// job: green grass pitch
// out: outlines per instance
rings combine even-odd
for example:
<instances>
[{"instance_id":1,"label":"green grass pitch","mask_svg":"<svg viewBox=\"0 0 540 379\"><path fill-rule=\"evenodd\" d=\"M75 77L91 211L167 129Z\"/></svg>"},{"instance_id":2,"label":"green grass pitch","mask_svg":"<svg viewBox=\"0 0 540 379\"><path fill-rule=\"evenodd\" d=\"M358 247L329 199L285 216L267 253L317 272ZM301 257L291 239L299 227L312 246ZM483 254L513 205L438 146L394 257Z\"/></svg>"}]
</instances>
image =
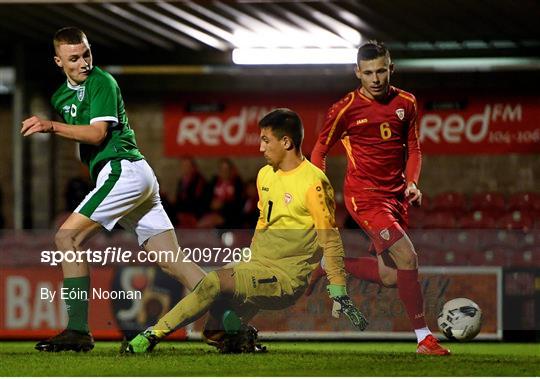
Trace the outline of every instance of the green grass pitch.
<instances>
[{"instance_id":1,"label":"green grass pitch","mask_svg":"<svg viewBox=\"0 0 540 379\"><path fill-rule=\"evenodd\" d=\"M445 343L454 353L448 357L433 357L417 356L414 352L416 346L414 342L271 342L264 342L269 351L265 354L225 355L218 354L214 349L200 342L165 342L160 344L153 353L135 356L122 356L118 354L119 343L109 342L98 342L91 353L64 352L60 353L46 353L35 351L31 342L0 342L0 376L538 376L540 372L540 344L478 343Z\"/></svg>"}]
</instances>

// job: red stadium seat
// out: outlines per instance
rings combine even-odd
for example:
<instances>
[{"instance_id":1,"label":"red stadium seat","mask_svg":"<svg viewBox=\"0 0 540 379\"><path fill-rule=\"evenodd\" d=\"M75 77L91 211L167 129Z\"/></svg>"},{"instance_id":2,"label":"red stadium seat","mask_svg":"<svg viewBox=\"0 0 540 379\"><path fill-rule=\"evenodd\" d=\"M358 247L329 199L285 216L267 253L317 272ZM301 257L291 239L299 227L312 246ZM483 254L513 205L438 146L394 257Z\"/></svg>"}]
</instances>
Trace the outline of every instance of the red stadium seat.
<instances>
[{"instance_id":1,"label":"red stadium seat","mask_svg":"<svg viewBox=\"0 0 540 379\"><path fill-rule=\"evenodd\" d=\"M496 211L501 211L505 209L505 199L503 193L493 192L481 192L473 195L471 199L471 210Z\"/></svg>"},{"instance_id":2,"label":"red stadium seat","mask_svg":"<svg viewBox=\"0 0 540 379\"><path fill-rule=\"evenodd\" d=\"M408 211L408 225L410 229L415 229L422 228L424 223L424 220L426 212L421 208L414 207L410 207Z\"/></svg>"},{"instance_id":3,"label":"red stadium seat","mask_svg":"<svg viewBox=\"0 0 540 379\"><path fill-rule=\"evenodd\" d=\"M511 249L516 248L522 244L523 236L523 232L516 230L494 229L492 230L484 229L482 230L478 230L479 244L479 249L484 250L489 247L497 246Z\"/></svg>"},{"instance_id":4,"label":"red stadium seat","mask_svg":"<svg viewBox=\"0 0 540 379\"><path fill-rule=\"evenodd\" d=\"M470 212L459 219L458 224L463 228L472 229L476 229L495 228L496 224L495 218L490 214L486 212L479 210Z\"/></svg>"},{"instance_id":5,"label":"red stadium seat","mask_svg":"<svg viewBox=\"0 0 540 379\"><path fill-rule=\"evenodd\" d=\"M536 228L534 229L529 231L523 234L522 238L520 240L520 246L523 248L528 248L536 246L540 246L540 228Z\"/></svg>"},{"instance_id":6,"label":"red stadium seat","mask_svg":"<svg viewBox=\"0 0 540 379\"><path fill-rule=\"evenodd\" d=\"M431 211L425 215L423 222L423 228L436 229L443 229L454 228L456 225L456 218L453 212L445 211Z\"/></svg>"},{"instance_id":7,"label":"red stadium seat","mask_svg":"<svg viewBox=\"0 0 540 379\"><path fill-rule=\"evenodd\" d=\"M536 247L531 247L515 251L511 258L510 265L514 267L540 268L540 246L534 246Z\"/></svg>"},{"instance_id":8,"label":"red stadium seat","mask_svg":"<svg viewBox=\"0 0 540 379\"><path fill-rule=\"evenodd\" d=\"M479 236L482 232L477 230L457 229L443 231L445 232L444 241L444 248L452 250L465 250L474 251L478 249L480 244Z\"/></svg>"},{"instance_id":9,"label":"red stadium seat","mask_svg":"<svg viewBox=\"0 0 540 379\"><path fill-rule=\"evenodd\" d=\"M540 211L540 194L531 192L523 192L517 193L511 195L508 200L508 209L513 210L522 210L529 211L536 210Z\"/></svg>"},{"instance_id":10,"label":"red stadium seat","mask_svg":"<svg viewBox=\"0 0 540 379\"><path fill-rule=\"evenodd\" d=\"M443 192L434 197L432 204L432 209L435 210L441 211L464 212L466 209L466 199L464 195L460 193L456 192Z\"/></svg>"},{"instance_id":11,"label":"red stadium seat","mask_svg":"<svg viewBox=\"0 0 540 379\"><path fill-rule=\"evenodd\" d=\"M535 222L535 227L536 229L540 229L540 211L534 211L532 212L533 218Z\"/></svg>"},{"instance_id":12,"label":"red stadium seat","mask_svg":"<svg viewBox=\"0 0 540 379\"><path fill-rule=\"evenodd\" d=\"M507 213L497 221L497 227L502 229L513 230L518 230L527 231L532 229L534 225L534 220L531 214L525 211L518 210L514 210Z\"/></svg>"},{"instance_id":13,"label":"red stadium seat","mask_svg":"<svg viewBox=\"0 0 540 379\"><path fill-rule=\"evenodd\" d=\"M447 250L443 250L437 251L433 254L432 261L432 265L443 266L461 266L468 265L469 257L470 253L465 250L457 250L449 249Z\"/></svg>"},{"instance_id":14,"label":"red stadium seat","mask_svg":"<svg viewBox=\"0 0 540 379\"><path fill-rule=\"evenodd\" d=\"M441 255L440 246L424 245L419 251L417 248L418 262L420 266L424 266L437 265L439 261L437 257Z\"/></svg>"},{"instance_id":15,"label":"red stadium seat","mask_svg":"<svg viewBox=\"0 0 540 379\"><path fill-rule=\"evenodd\" d=\"M476 266L501 266L503 267L508 265L508 261L512 254L512 250L506 247L496 246L491 246L493 247L488 247L481 251L478 251L470 255L469 260L470 264Z\"/></svg>"},{"instance_id":16,"label":"red stadium seat","mask_svg":"<svg viewBox=\"0 0 540 379\"><path fill-rule=\"evenodd\" d=\"M453 264L461 266L468 265L470 261L471 251L472 250L464 249L447 249L446 252L446 259L448 260L452 259Z\"/></svg>"},{"instance_id":17,"label":"red stadium seat","mask_svg":"<svg viewBox=\"0 0 540 379\"><path fill-rule=\"evenodd\" d=\"M421 229L419 230L410 230L408 233L414 245L416 250L422 251L426 248L429 248L436 245L439 249L443 246L444 240L444 231L440 230L431 230Z\"/></svg>"},{"instance_id":18,"label":"red stadium seat","mask_svg":"<svg viewBox=\"0 0 540 379\"><path fill-rule=\"evenodd\" d=\"M420 208L422 210L425 212L431 210L432 206L432 198L426 194L424 193L422 193L422 204ZM415 208L411 206L409 209Z\"/></svg>"}]
</instances>

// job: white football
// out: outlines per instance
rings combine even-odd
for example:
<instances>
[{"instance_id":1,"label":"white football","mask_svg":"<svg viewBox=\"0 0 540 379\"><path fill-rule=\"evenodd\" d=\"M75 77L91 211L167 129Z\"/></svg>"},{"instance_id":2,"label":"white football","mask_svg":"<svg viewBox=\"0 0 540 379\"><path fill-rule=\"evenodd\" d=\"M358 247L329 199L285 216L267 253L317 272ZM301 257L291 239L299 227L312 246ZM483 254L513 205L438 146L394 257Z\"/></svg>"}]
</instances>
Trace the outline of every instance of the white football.
<instances>
[{"instance_id":1,"label":"white football","mask_svg":"<svg viewBox=\"0 0 540 379\"><path fill-rule=\"evenodd\" d=\"M445 303L442 310L439 315L437 320L440 331L449 339L455 339L459 341L465 341L473 339L480 332L482 320L482 312L479 306L471 300L466 298L456 298Z\"/></svg>"}]
</instances>

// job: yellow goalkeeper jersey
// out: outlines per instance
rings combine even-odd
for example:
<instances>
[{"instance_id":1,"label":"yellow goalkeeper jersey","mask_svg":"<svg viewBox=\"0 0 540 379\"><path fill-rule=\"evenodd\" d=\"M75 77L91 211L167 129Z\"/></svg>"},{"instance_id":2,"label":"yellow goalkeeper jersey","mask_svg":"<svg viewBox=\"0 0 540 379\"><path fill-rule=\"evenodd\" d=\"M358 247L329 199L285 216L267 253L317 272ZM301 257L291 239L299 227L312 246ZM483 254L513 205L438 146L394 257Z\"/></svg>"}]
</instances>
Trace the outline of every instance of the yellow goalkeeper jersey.
<instances>
[{"instance_id":1,"label":"yellow goalkeeper jersey","mask_svg":"<svg viewBox=\"0 0 540 379\"><path fill-rule=\"evenodd\" d=\"M296 168L289 171L274 170L270 165L263 167L258 174L257 181L260 215L251 246L253 261L274 269L279 270L290 278L294 287L305 286L310 275L324 254L325 260L325 268L330 284L346 285L346 275L343 262L344 251L339 232L335 224L335 208L333 188L323 172L306 159Z\"/></svg>"}]
</instances>

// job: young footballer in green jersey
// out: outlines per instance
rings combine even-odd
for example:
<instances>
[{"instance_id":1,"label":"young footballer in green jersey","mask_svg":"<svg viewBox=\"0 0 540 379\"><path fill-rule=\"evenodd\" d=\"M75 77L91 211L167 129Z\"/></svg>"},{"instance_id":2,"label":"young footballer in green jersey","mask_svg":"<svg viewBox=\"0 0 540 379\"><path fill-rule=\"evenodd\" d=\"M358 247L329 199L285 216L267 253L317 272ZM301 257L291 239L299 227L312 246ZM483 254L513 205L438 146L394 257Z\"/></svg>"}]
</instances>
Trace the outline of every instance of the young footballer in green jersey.
<instances>
[{"instance_id":1,"label":"young footballer in green jersey","mask_svg":"<svg viewBox=\"0 0 540 379\"><path fill-rule=\"evenodd\" d=\"M121 93L116 81L110 74L93 65L92 53L86 35L78 28L68 27L57 31L54 37L55 64L64 71L67 80L54 94L51 101L53 106L65 122L47 120L34 116L23 121L21 132L25 137L37 133L51 133L80 143L80 159L89 166L91 177L96 186L62 225L55 236L55 242L59 251L78 251L80 245L101 229L111 230L117 222L137 235L139 244L149 251L177 251L179 247L173 227L161 204L157 179L137 147L134 131L130 128ZM80 350L87 351L93 349L94 343L88 327L88 299L65 299L69 318L67 329L58 335L38 343L35 348L45 351ZM71 291L88 293L90 288L89 267L87 262L81 263L63 261L62 266L64 278L64 287ZM191 291L205 274L195 263L160 262L161 269L174 277Z\"/></svg>"},{"instance_id":2,"label":"young footballer in green jersey","mask_svg":"<svg viewBox=\"0 0 540 379\"><path fill-rule=\"evenodd\" d=\"M208 274L191 293L183 299L155 325L135 337L127 346L127 351L136 353L150 351L163 338L177 328L190 324L209 310L212 327L219 329L219 320L223 320L223 311L228 308L233 310L246 322L261 309L281 310L293 305L306 289L311 272L316 267L321 256L325 257L327 274L330 284L327 289L334 302L333 315L345 314L355 326L362 330L367 326L367 321L359 310L353 305L346 291L346 275L343 262L344 251L339 233L335 224L333 190L325 174L303 157L301 150L303 131L301 120L297 114L287 109L276 109L265 116L259 123L261 130L260 150L269 164L259 171L257 182L260 215L251 245L251 261L239 263L231 268L223 268ZM204 333L205 337L222 351L227 351L227 346L219 346L225 339L218 333ZM208 322L205 332L210 328ZM217 340L210 337L218 335ZM227 331L226 325L221 326Z\"/></svg>"}]
</instances>

